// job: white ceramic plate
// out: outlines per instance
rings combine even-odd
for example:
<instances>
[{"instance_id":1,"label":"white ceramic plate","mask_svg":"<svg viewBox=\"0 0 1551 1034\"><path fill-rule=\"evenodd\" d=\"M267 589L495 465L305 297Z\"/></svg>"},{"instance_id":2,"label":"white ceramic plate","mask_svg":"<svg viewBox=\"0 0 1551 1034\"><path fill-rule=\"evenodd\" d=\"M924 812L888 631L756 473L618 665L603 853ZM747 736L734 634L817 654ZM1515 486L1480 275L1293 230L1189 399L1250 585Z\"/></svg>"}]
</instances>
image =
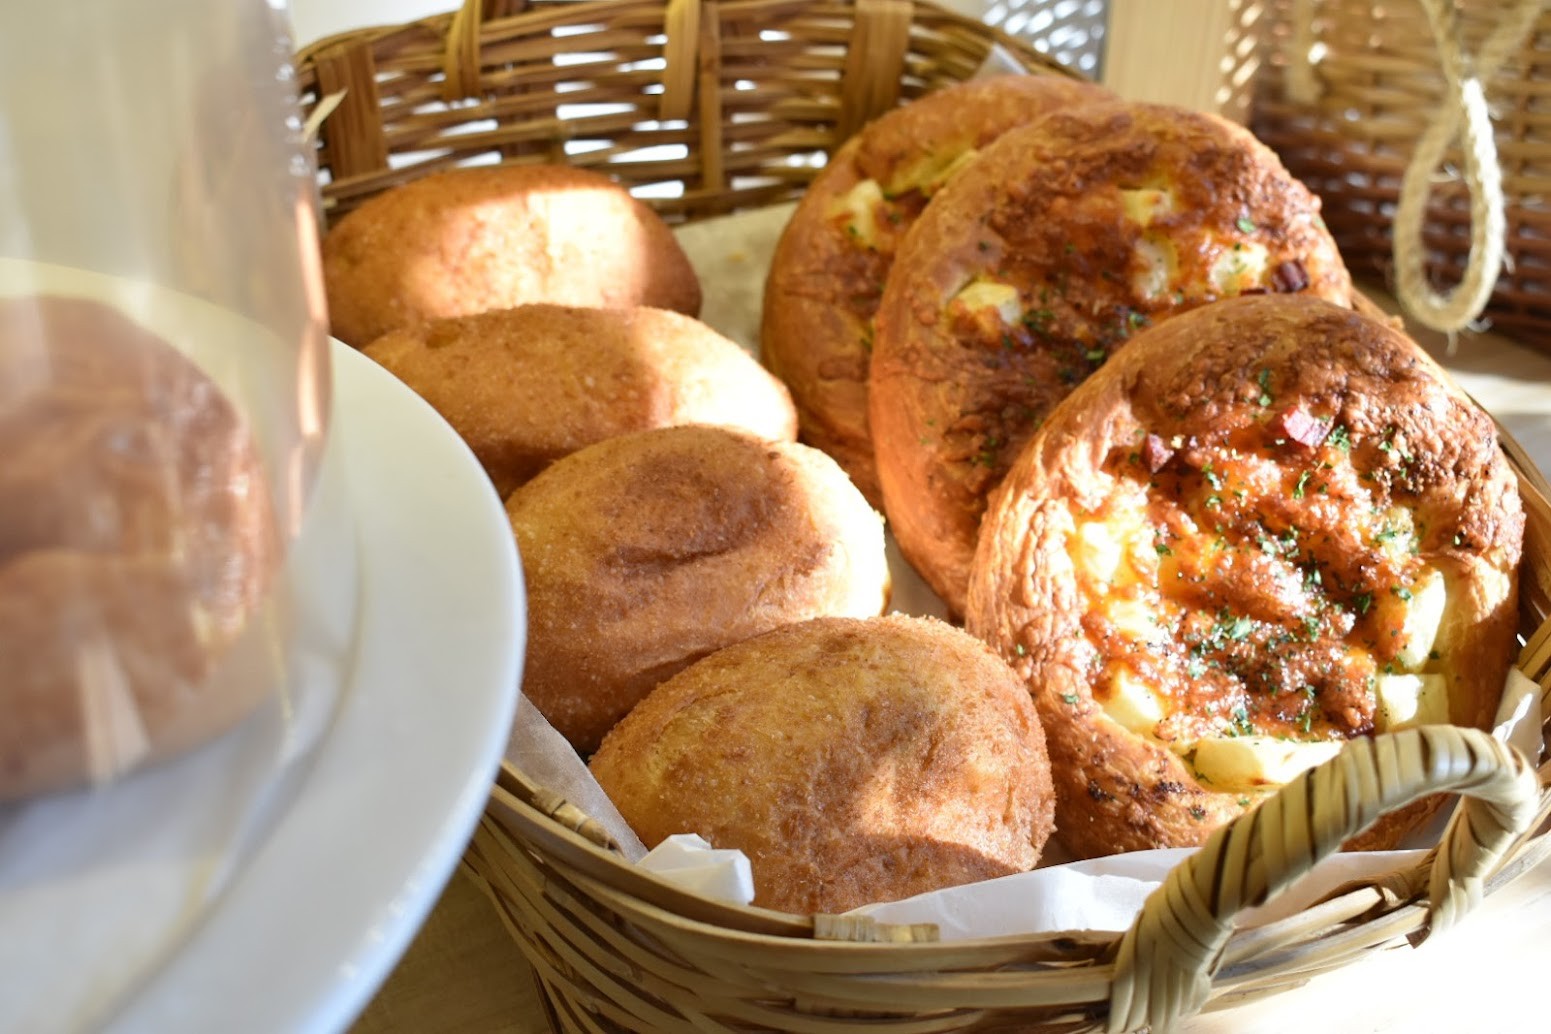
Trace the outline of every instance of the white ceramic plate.
<instances>
[{"instance_id":1,"label":"white ceramic plate","mask_svg":"<svg viewBox=\"0 0 1551 1034\"><path fill-rule=\"evenodd\" d=\"M295 798L245 868L177 954L107 1027L114 1034L333 1032L348 1026L397 961L443 889L478 819L512 723L525 637L524 599L515 547L502 507L471 453L433 410L369 360L335 342L335 416L357 520L362 586L358 655L336 715Z\"/></svg>"}]
</instances>

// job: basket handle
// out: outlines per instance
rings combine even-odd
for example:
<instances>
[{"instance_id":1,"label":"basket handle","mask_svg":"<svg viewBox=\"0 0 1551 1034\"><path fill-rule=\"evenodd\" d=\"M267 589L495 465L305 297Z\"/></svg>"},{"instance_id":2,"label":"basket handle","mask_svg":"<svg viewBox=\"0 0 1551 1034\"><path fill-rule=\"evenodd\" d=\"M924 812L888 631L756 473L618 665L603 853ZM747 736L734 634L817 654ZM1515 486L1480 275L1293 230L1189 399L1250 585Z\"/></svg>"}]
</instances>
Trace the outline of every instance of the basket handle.
<instances>
[{"instance_id":1,"label":"basket handle","mask_svg":"<svg viewBox=\"0 0 1551 1034\"><path fill-rule=\"evenodd\" d=\"M1384 814L1433 793L1458 792L1467 798L1451 819L1438 847L1430 855L1430 933L1443 930L1464 916L1482 897L1483 882L1536 817L1539 788L1534 768L1520 752L1479 730L1450 726L1428 726L1351 741L1339 755L1293 780L1253 811L1216 830L1200 849L1176 867L1151 895L1119 945L1111 991L1108 1030L1112 1034L1148 1025L1159 1034L1202 1008L1239 910L1266 902Z\"/></svg>"}]
</instances>

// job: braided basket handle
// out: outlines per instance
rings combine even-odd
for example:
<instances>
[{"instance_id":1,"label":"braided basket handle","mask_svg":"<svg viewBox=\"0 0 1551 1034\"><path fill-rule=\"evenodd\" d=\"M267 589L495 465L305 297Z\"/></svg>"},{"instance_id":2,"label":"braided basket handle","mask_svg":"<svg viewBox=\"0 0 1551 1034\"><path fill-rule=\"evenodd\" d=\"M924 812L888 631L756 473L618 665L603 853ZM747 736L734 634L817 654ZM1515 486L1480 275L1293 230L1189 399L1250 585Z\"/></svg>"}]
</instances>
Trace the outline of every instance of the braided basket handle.
<instances>
[{"instance_id":1,"label":"braided basket handle","mask_svg":"<svg viewBox=\"0 0 1551 1034\"><path fill-rule=\"evenodd\" d=\"M1431 794L1457 791L1468 798L1455 813L1433 855L1429 891L1431 932L1448 928L1480 900L1484 880L1535 818L1539 791L1535 770L1519 751L1478 730L1449 726L1430 726L1351 741L1338 756L1296 778L1255 810L1216 831L1202 847L1174 869L1149 897L1119 946L1111 992L1108 1031L1113 1034L1147 1025L1157 1034L1202 1009L1237 912L1270 899L1381 816Z\"/></svg>"}]
</instances>

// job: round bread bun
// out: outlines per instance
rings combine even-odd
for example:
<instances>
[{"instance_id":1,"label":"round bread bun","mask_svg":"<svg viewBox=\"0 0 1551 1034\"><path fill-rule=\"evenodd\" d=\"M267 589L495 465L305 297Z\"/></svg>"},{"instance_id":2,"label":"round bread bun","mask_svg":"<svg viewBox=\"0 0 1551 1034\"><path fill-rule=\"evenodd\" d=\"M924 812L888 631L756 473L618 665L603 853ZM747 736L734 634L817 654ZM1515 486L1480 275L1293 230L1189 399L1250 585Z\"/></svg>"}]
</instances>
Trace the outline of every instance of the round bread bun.
<instances>
[{"instance_id":1,"label":"round bread bun","mask_svg":"<svg viewBox=\"0 0 1551 1034\"><path fill-rule=\"evenodd\" d=\"M1214 116L1164 106L1114 101L1065 110L1004 134L937 194L902 244L877 316L870 384L870 416L887 517L903 553L956 614L961 612L985 498L1054 403L1117 352L1136 329L1198 305L1245 292L1294 290L1350 305L1350 280L1311 194L1287 174L1276 157L1245 130Z\"/></svg>"},{"instance_id":2,"label":"round bread bun","mask_svg":"<svg viewBox=\"0 0 1551 1034\"><path fill-rule=\"evenodd\" d=\"M1032 869L1051 831L1054 807L1049 759L1036 713L1021 682L983 643L939 621L893 615L869 620L823 618L783 628L712 654L657 688L606 738L590 767L625 819L649 847L676 833L697 832L717 848L742 850L751 860L756 905L800 914L830 913Z\"/></svg>"},{"instance_id":3,"label":"round bread bun","mask_svg":"<svg viewBox=\"0 0 1551 1034\"><path fill-rule=\"evenodd\" d=\"M1415 343L1390 325L1312 298L1268 295L1224 301L1177 317L1141 334L1054 410L992 498L974 564L966 623L1024 674L1039 706L1055 769L1061 840L1079 856L1195 843L1355 737L1432 722L1488 728L1513 655L1523 516L1514 473L1499 450L1493 423ZM1435 798L1394 813L1354 842L1357 847L1391 847L1437 808Z\"/></svg>"},{"instance_id":4,"label":"round bread bun","mask_svg":"<svg viewBox=\"0 0 1551 1034\"><path fill-rule=\"evenodd\" d=\"M1113 95L1096 85L1055 76L1007 75L953 85L882 115L841 148L805 192L779 240L767 277L761 331L761 360L791 388L801 421L803 440L835 457L874 506L882 506L867 415L867 377L873 333L871 322L900 241L936 190L982 148L1006 131L1052 111Z\"/></svg>"},{"instance_id":5,"label":"round bread bun","mask_svg":"<svg viewBox=\"0 0 1551 1034\"><path fill-rule=\"evenodd\" d=\"M739 426L763 438L794 440L797 420L787 389L739 346L690 316L644 307L604 309L535 304L419 324L393 331L364 348L365 353L397 376L438 411L469 445L504 498L555 460L586 445L634 431L693 423Z\"/></svg>"},{"instance_id":6,"label":"round bread bun","mask_svg":"<svg viewBox=\"0 0 1551 1034\"><path fill-rule=\"evenodd\" d=\"M528 593L528 642L522 691L569 741L585 755L653 687L714 650L786 624L820 616L875 617L888 603L890 584L880 519L833 460L814 449L791 442L770 442L737 430L706 425L636 432L588 446L558 461L508 498L507 509L517 540Z\"/></svg>"},{"instance_id":7,"label":"round bread bun","mask_svg":"<svg viewBox=\"0 0 1551 1034\"><path fill-rule=\"evenodd\" d=\"M0 800L106 780L133 765L168 758L227 729L260 702L253 680L209 681L213 670L261 602L280 556L264 474L243 420L214 383L179 351L108 306L87 300L47 296L0 300L0 543L0 715Z\"/></svg>"},{"instance_id":8,"label":"round bread bun","mask_svg":"<svg viewBox=\"0 0 1551 1034\"><path fill-rule=\"evenodd\" d=\"M645 305L698 315L702 297L696 274L672 233L659 216L610 178L584 169L554 165L507 165L455 169L419 178L380 193L343 217L325 237L321 248L324 279L334 336L360 348L398 326L536 302L608 307Z\"/></svg>"}]
</instances>

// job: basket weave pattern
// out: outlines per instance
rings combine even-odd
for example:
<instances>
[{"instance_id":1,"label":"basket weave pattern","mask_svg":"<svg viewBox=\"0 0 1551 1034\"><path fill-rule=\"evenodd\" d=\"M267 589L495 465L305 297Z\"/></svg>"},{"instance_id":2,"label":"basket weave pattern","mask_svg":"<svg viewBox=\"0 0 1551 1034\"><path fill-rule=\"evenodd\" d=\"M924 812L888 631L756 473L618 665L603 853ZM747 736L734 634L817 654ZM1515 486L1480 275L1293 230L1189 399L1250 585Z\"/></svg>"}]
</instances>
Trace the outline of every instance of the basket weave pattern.
<instances>
[{"instance_id":1,"label":"basket weave pattern","mask_svg":"<svg viewBox=\"0 0 1551 1034\"><path fill-rule=\"evenodd\" d=\"M937 944L933 927L896 927L834 916L800 916L718 904L681 891L625 863L595 822L512 766L504 767L465 861L531 964L553 1029L573 1031L885 1031L916 1034L973 1028L1065 1032L1166 1026L1205 1007L1274 994L1380 948L1422 938L1551 853L1551 762L1532 772L1520 757L1477 733L1443 729L1360 743L1218 835L1159 888L1129 933L1065 932ZM327 211L332 218L380 190L437 168L476 161L565 162L601 170L638 189L670 220L697 219L795 198L830 152L870 118L911 97L971 76L997 44L1029 72L1066 74L1028 46L976 21L908 0L805 3L801 0L472 0L458 14L335 36L303 51L297 68L305 103L316 112L338 103L321 126L318 156ZM1478 799L1458 817L1444 845L1415 866L1341 890L1323 903L1267 926L1237 931L1235 913L1274 894L1384 809L1444 788ZM1528 525L1521 594L1522 669L1546 691L1551 685L1551 515L1539 477L1509 441L1509 455L1522 472ZM1361 259L1370 223L1341 223L1333 203L1330 222Z\"/></svg>"},{"instance_id":2,"label":"basket weave pattern","mask_svg":"<svg viewBox=\"0 0 1551 1034\"><path fill-rule=\"evenodd\" d=\"M797 198L827 154L869 120L906 100L973 75L996 44L1029 72L1069 75L1061 66L1007 35L958 14L902 0L856 0L855 4L804 0L484 0L462 10L404 26L363 29L320 40L298 55L299 87L308 106L344 95L321 127L319 153L325 211L331 220L380 190L439 168L479 161L562 162L605 172L631 188L644 188L646 200L670 221L705 217Z\"/></svg>"},{"instance_id":3,"label":"basket weave pattern","mask_svg":"<svg viewBox=\"0 0 1551 1034\"><path fill-rule=\"evenodd\" d=\"M1300 56L1292 52L1294 0L1277 0L1266 26L1273 39L1273 66L1260 78L1252 128L1324 202L1324 217L1353 272L1392 276L1392 227L1402 177L1417 137L1437 116L1444 89L1437 46L1415 0L1384 4L1366 0L1323 0L1313 6L1312 41L1321 52L1312 69L1321 96L1311 105L1297 104L1286 97L1284 69ZM1551 103L1551 9L1549 5L1517 54L1486 86L1495 124L1506 209L1506 264L1485 314L1497 330L1542 349L1551 349ZM1440 169L1424 221L1425 263L1435 284L1445 288L1460 281L1470 249L1469 197L1461 178ZM1513 0L1481 0L1459 5L1461 43L1473 54ZM1449 160L1455 174L1462 163L1457 152Z\"/></svg>"}]
</instances>

